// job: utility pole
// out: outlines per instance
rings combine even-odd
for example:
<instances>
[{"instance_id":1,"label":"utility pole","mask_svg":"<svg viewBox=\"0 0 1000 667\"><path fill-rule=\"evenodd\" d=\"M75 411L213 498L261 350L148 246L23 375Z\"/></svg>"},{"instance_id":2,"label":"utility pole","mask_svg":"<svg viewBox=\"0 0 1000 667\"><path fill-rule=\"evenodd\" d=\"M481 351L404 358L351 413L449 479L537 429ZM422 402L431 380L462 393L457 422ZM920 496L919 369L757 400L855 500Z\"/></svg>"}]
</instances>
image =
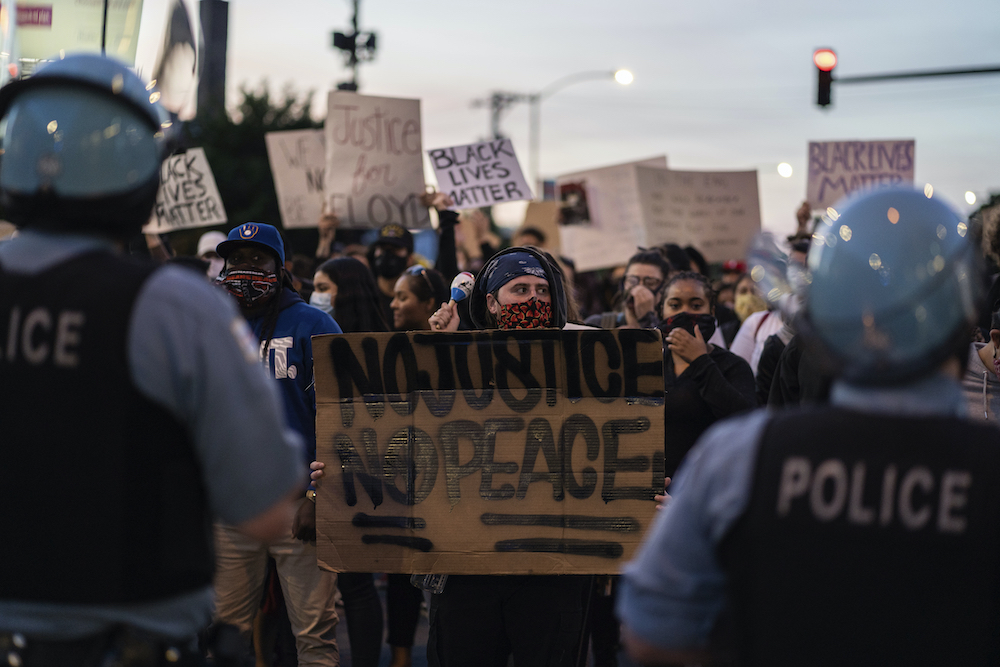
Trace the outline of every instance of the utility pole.
<instances>
[{"instance_id":1,"label":"utility pole","mask_svg":"<svg viewBox=\"0 0 1000 667\"><path fill-rule=\"evenodd\" d=\"M352 76L350 81L339 83L337 87L341 90L358 91L358 66L360 62L368 62L374 59L376 51L376 32L359 32L359 8L360 0L353 0L352 34L347 34L339 32L333 32L333 46L344 52L346 65L351 68Z\"/></svg>"}]
</instances>

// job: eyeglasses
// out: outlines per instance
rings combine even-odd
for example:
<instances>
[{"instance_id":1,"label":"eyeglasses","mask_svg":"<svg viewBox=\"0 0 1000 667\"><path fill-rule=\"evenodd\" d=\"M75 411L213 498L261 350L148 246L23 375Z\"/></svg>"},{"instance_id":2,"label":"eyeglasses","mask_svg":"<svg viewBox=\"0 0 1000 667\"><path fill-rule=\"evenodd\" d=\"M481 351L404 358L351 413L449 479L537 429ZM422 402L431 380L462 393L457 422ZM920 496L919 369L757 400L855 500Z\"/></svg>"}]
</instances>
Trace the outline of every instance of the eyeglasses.
<instances>
[{"instance_id":1,"label":"eyeglasses","mask_svg":"<svg viewBox=\"0 0 1000 667\"><path fill-rule=\"evenodd\" d=\"M406 268L405 272L407 275L414 276L418 275L422 276L429 290L429 292L433 297L435 290L429 278L426 268L418 264Z\"/></svg>"},{"instance_id":2,"label":"eyeglasses","mask_svg":"<svg viewBox=\"0 0 1000 667\"><path fill-rule=\"evenodd\" d=\"M664 281L651 276L642 277L635 275L629 275L624 278L624 286L629 289L633 288L641 282L643 286L655 293L662 285Z\"/></svg>"}]
</instances>

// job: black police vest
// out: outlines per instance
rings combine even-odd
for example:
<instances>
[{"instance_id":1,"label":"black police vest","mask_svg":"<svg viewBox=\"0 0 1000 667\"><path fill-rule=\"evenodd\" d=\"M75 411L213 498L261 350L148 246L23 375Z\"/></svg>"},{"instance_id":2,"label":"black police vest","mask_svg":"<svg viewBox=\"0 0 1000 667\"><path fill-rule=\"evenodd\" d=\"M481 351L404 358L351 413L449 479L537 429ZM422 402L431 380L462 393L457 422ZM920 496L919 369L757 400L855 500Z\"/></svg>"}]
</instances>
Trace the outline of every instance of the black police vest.
<instances>
[{"instance_id":1,"label":"black police vest","mask_svg":"<svg viewBox=\"0 0 1000 667\"><path fill-rule=\"evenodd\" d=\"M721 544L718 555L729 576L738 652L746 665L1000 665L1000 430L953 418L886 417L827 408L775 416L764 431L748 509Z\"/></svg>"},{"instance_id":2,"label":"black police vest","mask_svg":"<svg viewBox=\"0 0 1000 667\"><path fill-rule=\"evenodd\" d=\"M140 288L155 268L104 252L76 256L39 275L29 276L0 272L0 532L0 599L65 603L123 603L162 599L209 585L213 569L211 524L198 461L185 428L169 413L140 394L131 381L127 356L127 338L133 305Z\"/></svg>"}]
</instances>

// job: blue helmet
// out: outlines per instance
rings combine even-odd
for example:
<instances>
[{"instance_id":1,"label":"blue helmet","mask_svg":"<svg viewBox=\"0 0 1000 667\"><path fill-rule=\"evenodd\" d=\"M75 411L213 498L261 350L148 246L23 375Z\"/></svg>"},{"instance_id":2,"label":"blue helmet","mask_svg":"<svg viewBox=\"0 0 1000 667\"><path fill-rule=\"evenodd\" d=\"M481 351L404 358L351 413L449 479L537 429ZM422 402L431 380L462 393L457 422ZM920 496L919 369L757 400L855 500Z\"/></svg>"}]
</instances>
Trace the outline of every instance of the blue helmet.
<instances>
[{"instance_id":1,"label":"blue helmet","mask_svg":"<svg viewBox=\"0 0 1000 667\"><path fill-rule=\"evenodd\" d=\"M0 116L4 121L3 153L0 159L0 194L11 218L17 225L100 232L118 237L134 234L149 219L159 184L160 165L166 153L169 118L157 102L158 92L149 89L128 67L112 58L80 53L45 65L29 78L0 88Z\"/></svg>"},{"instance_id":2,"label":"blue helmet","mask_svg":"<svg viewBox=\"0 0 1000 667\"><path fill-rule=\"evenodd\" d=\"M982 291L978 253L969 239L966 221L941 200L910 188L877 189L845 201L837 211L831 210L815 233L808 261L811 277L801 328L830 353L841 375L849 381L864 384L890 384L907 382L934 371L950 356L966 348Z\"/></svg>"}]
</instances>

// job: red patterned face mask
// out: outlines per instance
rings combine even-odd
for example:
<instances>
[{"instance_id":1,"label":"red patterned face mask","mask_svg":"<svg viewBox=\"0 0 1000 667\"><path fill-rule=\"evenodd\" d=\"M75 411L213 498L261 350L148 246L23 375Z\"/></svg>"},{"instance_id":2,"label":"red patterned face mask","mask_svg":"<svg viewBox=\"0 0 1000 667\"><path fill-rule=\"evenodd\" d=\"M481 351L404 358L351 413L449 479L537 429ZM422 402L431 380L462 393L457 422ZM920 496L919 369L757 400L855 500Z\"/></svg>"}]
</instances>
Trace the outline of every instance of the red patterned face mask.
<instances>
[{"instance_id":1,"label":"red patterned face mask","mask_svg":"<svg viewBox=\"0 0 1000 667\"><path fill-rule=\"evenodd\" d=\"M253 269L231 269L222 278L220 283L246 308L253 308L266 302L278 289L278 279L277 274Z\"/></svg>"},{"instance_id":2,"label":"red patterned face mask","mask_svg":"<svg viewBox=\"0 0 1000 667\"><path fill-rule=\"evenodd\" d=\"M551 326L552 316L552 308L551 303L541 301L534 297L523 302L501 305L497 318L497 325L499 329L525 329L542 328Z\"/></svg>"}]
</instances>

